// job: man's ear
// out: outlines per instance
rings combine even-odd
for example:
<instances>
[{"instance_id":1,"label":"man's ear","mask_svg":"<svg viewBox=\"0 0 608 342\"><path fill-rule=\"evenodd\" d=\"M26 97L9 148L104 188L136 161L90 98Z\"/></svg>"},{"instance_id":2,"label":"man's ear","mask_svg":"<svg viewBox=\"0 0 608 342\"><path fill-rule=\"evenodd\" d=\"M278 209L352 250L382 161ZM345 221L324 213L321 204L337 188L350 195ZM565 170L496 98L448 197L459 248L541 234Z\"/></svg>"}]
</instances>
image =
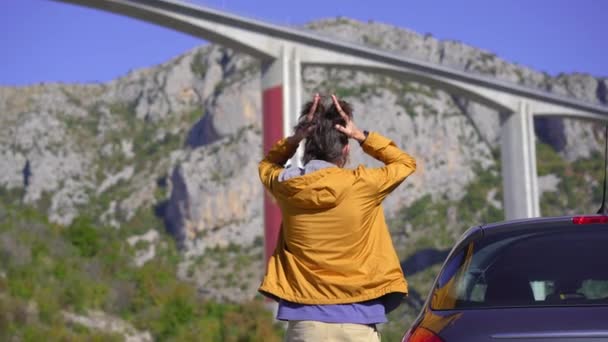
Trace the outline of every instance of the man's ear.
<instances>
[{"instance_id":1,"label":"man's ear","mask_svg":"<svg viewBox=\"0 0 608 342\"><path fill-rule=\"evenodd\" d=\"M343 167L345 166L347 161L348 161L348 155L350 152L350 144L347 144L342 147L342 163L341 167Z\"/></svg>"},{"instance_id":2,"label":"man's ear","mask_svg":"<svg viewBox=\"0 0 608 342\"><path fill-rule=\"evenodd\" d=\"M346 163L346 161L349 155L350 151L350 144L346 144L343 148L342 151L342 155L345 162L343 163Z\"/></svg>"}]
</instances>

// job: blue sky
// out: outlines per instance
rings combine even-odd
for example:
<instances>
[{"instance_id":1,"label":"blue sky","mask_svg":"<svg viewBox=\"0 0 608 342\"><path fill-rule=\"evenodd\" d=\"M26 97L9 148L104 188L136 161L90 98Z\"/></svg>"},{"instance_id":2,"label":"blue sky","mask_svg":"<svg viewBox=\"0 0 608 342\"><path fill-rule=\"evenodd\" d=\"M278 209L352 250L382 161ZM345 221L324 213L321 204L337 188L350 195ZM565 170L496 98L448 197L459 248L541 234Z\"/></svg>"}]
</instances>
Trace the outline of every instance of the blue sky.
<instances>
[{"instance_id":1,"label":"blue sky","mask_svg":"<svg viewBox=\"0 0 608 342\"><path fill-rule=\"evenodd\" d=\"M415 0L334 1L322 0L299 1L257 0L192 0L192 2L281 25L295 25L322 18L344 16L366 21L371 20L411 29L420 33L430 33L437 38L456 40L490 51L507 60L553 74L577 72L589 73L595 76L608 77L608 1L600 0ZM91 9L45 0L2 0L0 7L0 85L24 85L42 82L104 82L125 74L129 70L161 63L198 45L207 44L203 40L131 19Z\"/></svg>"}]
</instances>

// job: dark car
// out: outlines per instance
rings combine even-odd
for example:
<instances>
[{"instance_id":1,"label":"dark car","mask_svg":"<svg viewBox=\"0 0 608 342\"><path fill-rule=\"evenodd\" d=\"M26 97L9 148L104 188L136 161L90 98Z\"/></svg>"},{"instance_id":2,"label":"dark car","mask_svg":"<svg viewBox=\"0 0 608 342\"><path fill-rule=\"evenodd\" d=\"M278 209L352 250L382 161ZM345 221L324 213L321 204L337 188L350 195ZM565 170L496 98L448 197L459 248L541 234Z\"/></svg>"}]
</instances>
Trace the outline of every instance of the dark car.
<instances>
[{"instance_id":1,"label":"dark car","mask_svg":"<svg viewBox=\"0 0 608 342\"><path fill-rule=\"evenodd\" d=\"M474 227L467 231L449 254L418 318L402 339L409 342L500 341L528 342L608 341L608 216L591 215L517 220Z\"/></svg>"}]
</instances>

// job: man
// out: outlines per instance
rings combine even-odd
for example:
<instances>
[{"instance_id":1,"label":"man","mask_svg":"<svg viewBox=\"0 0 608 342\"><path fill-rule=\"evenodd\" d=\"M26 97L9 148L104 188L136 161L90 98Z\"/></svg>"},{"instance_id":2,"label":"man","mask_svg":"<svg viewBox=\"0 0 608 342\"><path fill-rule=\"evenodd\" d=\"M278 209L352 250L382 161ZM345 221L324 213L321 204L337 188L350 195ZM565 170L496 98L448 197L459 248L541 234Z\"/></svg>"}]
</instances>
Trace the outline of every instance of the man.
<instances>
[{"instance_id":1,"label":"man","mask_svg":"<svg viewBox=\"0 0 608 342\"><path fill-rule=\"evenodd\" d=\"M293 135L276 143L259 165L260 178L265 187L275 198L282 212L283 224L276 249L269 261L267 271L260 289L263 294L279 300L278 319L289 321L286 341L380 341L375 324L386 322L386 313L395 308L403 295L407 294L407 285L386 224L381 203L401 182L415 170L415 160L389 140L377 133L362 131L353 123L351 106L332 95L333 104L326 111L320 101L320 97L316 95L308 105ZM355 169L345 169L350 150L348 139L357 140L364 152L386 164L378 169L360 166ZM286 169L282 166L293 156L300 142L305 139L304 168L292 167Z\"/></svg>"}]
</instances>

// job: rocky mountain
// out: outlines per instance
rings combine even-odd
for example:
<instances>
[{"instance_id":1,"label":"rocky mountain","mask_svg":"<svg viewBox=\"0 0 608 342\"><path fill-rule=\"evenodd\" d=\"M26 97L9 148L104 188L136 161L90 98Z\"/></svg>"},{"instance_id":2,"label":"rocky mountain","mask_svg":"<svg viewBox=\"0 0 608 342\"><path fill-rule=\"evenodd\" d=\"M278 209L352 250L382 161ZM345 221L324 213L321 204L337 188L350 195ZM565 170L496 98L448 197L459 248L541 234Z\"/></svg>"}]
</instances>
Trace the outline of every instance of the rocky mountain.
<instances>
[{"instance_id":1,"label":"rocky mountain","mask_svg":"<svg viewBox=\"0 0 608 342\"><path fill-rule=\"evenodd\" d=\"M234 301L254 298L262 267L262 189L257 176L257 161L262 157L261 132L260 65L255 59L213 44L197 48L160 65L129 72L126 76L104 84L41 84L23 87L0 87L0 190L14 204L34 207L55 223L66 226L83 215L132 235L168 230L182 248L179 277L194 281L204 297ZM353 104L357 125L385 134L417 158L419 170L385 202L385 211L391 219L395 242L404 260L422 248L447 249L468 223L500 219L502 204L499 159L499 113L468 100L425 85L367 73L329 68L305 67L302 74L304 100L316 91L325 94L336 93ZM454 41L442 41L404 29L378 23L338 18L313 22L302 29L412 57L604 105L608 102L608 79L579 74L553 76L503 60L492 53ZM596 160L603 143L600 124L566 119L536 119L543 214L594 210L599 174L594 168L582 181L588 192L574 194L566 185L579 181L575 172L578 161L589 164ZM139 267L155 256L155 237L146 240L150 247L139 252L135 262ZM353 146L352 164L378 164ZM153 215L162 219L163 225L153 224L133 230L133 223ZM413 281L413 288L424 293L429 274ZM442 219L428 222L429 214Z\"/></svg>"}]
</instances>

